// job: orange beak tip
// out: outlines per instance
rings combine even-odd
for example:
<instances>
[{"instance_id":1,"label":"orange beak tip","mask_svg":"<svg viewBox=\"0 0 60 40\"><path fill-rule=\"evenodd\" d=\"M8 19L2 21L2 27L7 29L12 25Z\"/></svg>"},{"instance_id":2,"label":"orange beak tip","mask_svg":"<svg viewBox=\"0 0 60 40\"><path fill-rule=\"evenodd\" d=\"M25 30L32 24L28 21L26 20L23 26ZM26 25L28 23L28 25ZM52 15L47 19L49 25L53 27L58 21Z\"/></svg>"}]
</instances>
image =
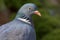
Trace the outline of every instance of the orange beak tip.
<instances>
[{"instance_id":1,"label":"orange beak tip","mask_svg":"<svg viewBox=\"0 0 60 40\"><path fill-rule=\"evenodd\" d=\"M34 15L35 14L39 16L41 16L41 13L38 11L34 11Z\"/></svg>"}]
</instances>

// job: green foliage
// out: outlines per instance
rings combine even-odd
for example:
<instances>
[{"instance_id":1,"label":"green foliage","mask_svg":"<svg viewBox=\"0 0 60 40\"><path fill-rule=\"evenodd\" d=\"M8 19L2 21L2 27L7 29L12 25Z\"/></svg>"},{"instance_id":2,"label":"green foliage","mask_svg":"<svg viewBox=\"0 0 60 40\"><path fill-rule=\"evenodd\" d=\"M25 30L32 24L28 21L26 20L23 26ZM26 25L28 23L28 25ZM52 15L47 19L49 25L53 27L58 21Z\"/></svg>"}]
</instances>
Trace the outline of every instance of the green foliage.
<instances>
[{"instance_id":1,"label":"green foliage","mask_svg":"<svg viewBox=\"0 0 60 40\"><path fill-rule=\"evenodd\" d=\"M40 7L41 5L39 1L37 0L4 0L7 7L9 8L14 7L12 8L16 8L17 11L23 4L28 3L34 3Z\"/></svg>"},{"instance_id":2,"label":"green foliage","mask_svg":"<svg viewBox=\"0 0 60 40\"><path fill-rule=\"evenodd\" d=\"M3 0L0 0L0 11L7 9L6 8L6 7Z\"/></svg>"},{"instance_id":3,"label":"green foliage","mask_svg":"<svg viewBox=\"0 0 60 40\"><path fill-rule=\"evenodd\" d=\"M21 2L24 0L5 0L5 4L6 4L8 8L13 8L11 7L16 8L16 10L20 8L20 6L25 2Z\"/></svg>"},{"instance_id":4,"label":"green foliage","mask_svg":"<svg viewBox=\"0 0 60 40\"><path fill-rule=\"evenodd\" d=\"M43 9L43 12L40 8L40 12L43 14L41 15L43 16L39 17L36 15L33 16L33 19L36 31L37 35L37 40L39 40L44 36L55 29L59 28L60 26L60 21L59 23L60 19L59 21L58 18L55 16L51 16L47 13L49 12L45 12L48 11Z\"/></svg>"},{"instance_id":5,"label":"green foliage","mask_svg":"<svg viewBox=\"0 0 60 40\"><path fill-rule=\"evenodd\" d=\"M42 38L42 40L60 40L60 29L57 29L53 31Z\"/></svg>"},{"instance_id":6,"label":"green foliage","mask_svg":"<svg viewBox=\"0 0 60 40\"><path fill-rule=\"evenodd\" d=\"M9 19L12 20L15 18L16 14L17 13L12 13L12 15L10 15Z\"/></svg>"}]
</instances>

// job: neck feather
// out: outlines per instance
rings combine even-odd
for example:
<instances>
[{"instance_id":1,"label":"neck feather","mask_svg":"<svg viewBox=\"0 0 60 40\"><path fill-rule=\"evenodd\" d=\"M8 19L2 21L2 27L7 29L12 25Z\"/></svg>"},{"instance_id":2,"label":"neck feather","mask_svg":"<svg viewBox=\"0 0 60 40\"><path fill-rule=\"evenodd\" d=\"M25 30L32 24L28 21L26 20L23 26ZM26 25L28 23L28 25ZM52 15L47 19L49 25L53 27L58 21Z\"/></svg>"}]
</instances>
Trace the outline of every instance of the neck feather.
<instances>
[{"instance_id":1,"label":"neck feather","mask_svg":"<svg viewBox=\"0 0 60 40\"><path fill-rule=\"evenodd\" d=\"M21 18L26 20L27 21L32 23L32 20L30 16L27 16L22 13L23 14L16 14L18 15L14 18L17 19Z\"/></svg>"}]
</instances>

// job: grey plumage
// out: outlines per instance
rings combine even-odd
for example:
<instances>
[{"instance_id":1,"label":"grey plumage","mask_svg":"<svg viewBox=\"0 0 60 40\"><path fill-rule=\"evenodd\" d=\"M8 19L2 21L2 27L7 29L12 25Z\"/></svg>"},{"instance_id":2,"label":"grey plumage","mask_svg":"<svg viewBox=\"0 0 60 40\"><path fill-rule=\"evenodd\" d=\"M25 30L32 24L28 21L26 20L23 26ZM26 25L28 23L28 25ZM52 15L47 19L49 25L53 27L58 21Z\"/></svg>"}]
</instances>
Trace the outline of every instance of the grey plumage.
<instances>
[{"instance_id":1,"label":"grey plumage","mask_svg":"<svg viewBox=\"0 0 60 40\"><path fill-rule=\"evenodd\" d=\"M36 36L32 21L31 21L31 15L34 10L37 10L35 9L35 5L31 3L26 4L24 6L23 5L21 9L19 9L18 13L15 19L13 21L9 22L10 23L5 24L0 27L0 40L36 40ZM27 19L27 17L31 24L26 23L18 19L18 18L23 18L23 15L25 15ZM24 8L28 6L28 8L31 7L33 8L33 10L30 10L30 12L28 12L28 10ZM29 13L31 13L29 14ZM29 5L29 6L28 5ZM24 10L23 9L24 9ZM27 14L28 13L28 14Z\"/></svg>"},{"instance_id":2,"label":"grey plumage","mask_svg":"<svg viewBox=\"0 0 60 40\"><path fill-rule=\"evenodd\" d=\"M25 23L16 19L16 20L11 21L11 22L1 26L0 29L0 40L35 40L35 32L33 27L32 29L32 26Z\"/></svg>"}]
</instances>

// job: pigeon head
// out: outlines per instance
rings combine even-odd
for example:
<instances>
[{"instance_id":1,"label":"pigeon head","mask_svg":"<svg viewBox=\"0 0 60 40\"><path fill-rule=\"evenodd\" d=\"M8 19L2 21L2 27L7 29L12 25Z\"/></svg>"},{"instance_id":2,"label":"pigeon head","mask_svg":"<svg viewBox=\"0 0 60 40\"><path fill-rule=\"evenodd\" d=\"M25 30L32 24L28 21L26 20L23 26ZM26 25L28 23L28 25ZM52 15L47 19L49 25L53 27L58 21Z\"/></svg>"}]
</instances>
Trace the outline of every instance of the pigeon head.
<instances>
[{"instance_id":1,"label":"pigeon head","mask_svg":"<svg viewBox=\"0 0 60 40\"><path fill-rule=\"evenodd\" d=\"M16 18L25 17L29 18L30 17L34 14L36 14L40 16L42 15L37 11L37 9L36 5L32 3L27 3L29 4L24 4L19 10L17 14Z\"/></svg>"}]
</instances>

